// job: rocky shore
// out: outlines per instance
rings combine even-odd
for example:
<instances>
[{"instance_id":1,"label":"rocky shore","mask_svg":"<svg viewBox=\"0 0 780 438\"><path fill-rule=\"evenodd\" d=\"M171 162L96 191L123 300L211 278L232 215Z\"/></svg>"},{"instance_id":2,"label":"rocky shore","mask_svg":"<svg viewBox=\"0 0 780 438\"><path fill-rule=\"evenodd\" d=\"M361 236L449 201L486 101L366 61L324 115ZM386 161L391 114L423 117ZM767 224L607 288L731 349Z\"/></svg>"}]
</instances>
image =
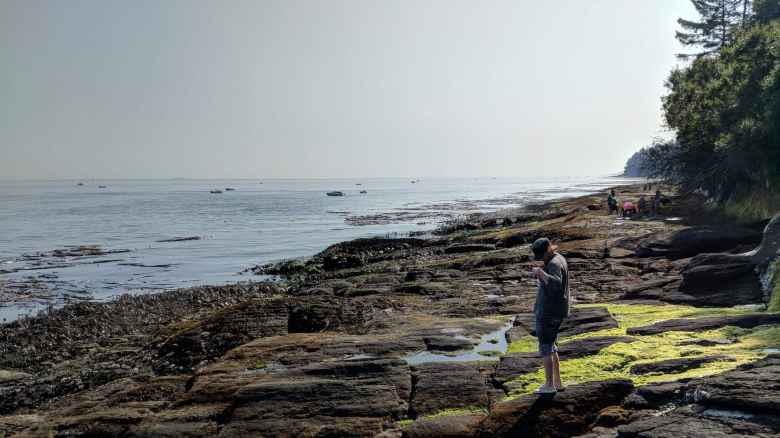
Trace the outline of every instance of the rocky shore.
<instances>
[{"instance_id":1,"label":"rocky shore","mask_svg":"<svg viewBox=\"0 0 780 438\"><path fill-rule=\"evenodd\" d=\"M540 204L522 211L452 224L432 238L364 239L333 245L310 259L257 267L254 272L281 276L282 282L187 289L100 303L79 303L0 326L0 437L74 436L161 437L571 437L698 437L777 436L780 432L780 313L774 313L774 274L780 235L780 222L735 225L702 213L702 199L670 195L660 217L625 220L607 215L604 194ZM566 391L542 398L531 393L543 378L532 332L535 285L530 276L530 243L542 235L552 239L568 259L576 308L561 332L560 353ZM643 187L618 187L619 197L637 199Z\"/></svg>"}]
</instances>

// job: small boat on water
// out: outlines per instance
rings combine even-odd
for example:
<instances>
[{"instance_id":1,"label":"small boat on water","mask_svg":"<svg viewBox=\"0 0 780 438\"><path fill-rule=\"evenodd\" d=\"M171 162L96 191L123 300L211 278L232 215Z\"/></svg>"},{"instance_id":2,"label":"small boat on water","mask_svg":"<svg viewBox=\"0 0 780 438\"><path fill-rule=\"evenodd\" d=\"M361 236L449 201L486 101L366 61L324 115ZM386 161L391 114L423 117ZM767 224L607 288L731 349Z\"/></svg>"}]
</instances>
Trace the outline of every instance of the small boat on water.
<instances>
[{"instance_id":1,"label":"small boat on water","mask_svg":"<svg viewBox=\"0 0 780 438\"><path fill-rule=\"evenodd\" d=\"M362 190L358 193L365 194L367 194L367 191L366 190Z\"/></svg>"},{"instance_id":2,"label":"small boat on water","mask_svg":"<svg viewBox=\"0 0 780 438\"><path fill-rule=\"evenodd\" d=\"M343 192L339 191L331 191L326 193L327 196L345 196L345 194Z\"/></svg>"},{"instance_id":3,"label":"small boat on water","mask_svg":"<svg viewBox=\"0 0 780 438\"><path fill-rule=\"evenodd\" d=\"M225 191L235 191L235 189L233 188L227 187L229 188L225 188Z\"/></svg>"},{"instance_id":4,"label":"small boat on water","mask_svg":"<svg viewBox=\"0 0 780 438\"><path fill-rule=\"evenodd\" d=\"M221 194L224 192L221 190L215 189L217 190L211 190L210 193L213 194Z\"/></svg>"},{"instance_id":5,"label":"small boat on water","mask_svg":"<svg viewBox=\"0 0 780 438\"><path fill-rule=\"evenodd\" d=\"M84 183L82 182L80 182L76 185L79 186L84 186Z\"/></svg>"},{"instance_id":6,"label":"small boat on water","mask_svg":"<svg viewBox=\"0 0 780 438\"><path fill-rule=\"evenodd\" d=\"M104 189L108 187L104 185L100 185L99 184L98 189Z\"/></svg>"}]
</instances>

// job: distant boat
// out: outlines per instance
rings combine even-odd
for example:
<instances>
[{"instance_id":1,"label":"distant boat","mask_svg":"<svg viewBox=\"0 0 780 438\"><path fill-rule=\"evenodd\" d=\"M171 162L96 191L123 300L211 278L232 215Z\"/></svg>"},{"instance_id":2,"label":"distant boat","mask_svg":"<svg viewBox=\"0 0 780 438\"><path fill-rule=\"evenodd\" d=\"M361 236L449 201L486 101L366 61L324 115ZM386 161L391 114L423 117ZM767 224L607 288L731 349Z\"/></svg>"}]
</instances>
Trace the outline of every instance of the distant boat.
<instances>
[{"instance_id":1,"label":"distant boat","mask_svg":"<svg viewBox=\"0 0 780 438\"><path fill-rule=\"evenodd\" d=\"M79 186L84 186L84 183L80 182L76 185Z\"/></svg>"},{"instance_id":2,"label":"distant boat","mask_svg":"<svg viewBox=\"0 0 780 438\"><path fill-rule=\"evenodd\" d=\"M326 193L327 196L344 196L345 194L343 192L339 191L331 191Z\"/></svg>"},{"instance_id":3,"label":"distant boat","mask_svg":"<svg viewBox=\"0 0 780 438\"><path fill-rule=\"evenodd\" d=\"M414 180L411 181L412 185L413 184L420 182L420 181L419 177L418 179Z\"/></svg>"},{"instance_id":4,"label":"distant boat","mask_svg":"<svg viewBox=\"0 0 780 438\"><path fill-rule=\"evenodd\" d=\"M232 188L228 187L229 188L225 188L225 191L233 191L236 189Z\"/></svg>"},{"instance_id":5,"label":"distant boat","mask_svg":"<svg viewBox=\"0 0 780 438\"><path fill-rule=\"evenodd\" d=\"M100 189L104 189L108 187L104 185L103 185L99 185L98 188Z\"/></svg>"},{"instance_id":6,"label":"distant boat","mask_svg":"<svg viewBox=\"0 0 780 438\"><path fill-rule=\"evenodd\" d=\"M221 194L223 193L222 190L221 190L215 189L217 190L211 190L210 193L213 194Z\"/></svg>"},{"instance_id":7,"label":"distant boat","mask_svg":"<svg viewBox=\"0 0 780 438\"><path fill-rule=\"evenodd\" d=\"M365 190L361 190L360 193L363 194L367 194L367 191Z\"/></svg>"},{"instance_id":8,"label":"distant boat","mask_svg":"<svg viewBox=\"0 0 780 438\"><path fill-rule=\"evenodd\" d=\"M362 184L361 183L357 183L354 185L358 186L362 186Z\"/></svg>"}]
</instances>

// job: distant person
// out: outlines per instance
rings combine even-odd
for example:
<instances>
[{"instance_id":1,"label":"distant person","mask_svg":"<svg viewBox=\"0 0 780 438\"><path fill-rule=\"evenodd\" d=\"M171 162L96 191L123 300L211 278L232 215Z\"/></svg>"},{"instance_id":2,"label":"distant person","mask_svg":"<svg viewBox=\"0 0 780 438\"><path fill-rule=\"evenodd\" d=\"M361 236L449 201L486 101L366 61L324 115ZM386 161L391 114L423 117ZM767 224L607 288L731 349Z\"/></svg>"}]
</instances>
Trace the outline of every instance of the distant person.
<instances>
[{"instance_id":1,"label":"distant person","mask_svg":"<svg viewBox=\"0 0 780 438\"><path fill-rule=\"evenodd\" d=\"M656 190L655 195L652 202L652 215L655 216L659 213L661 204L661 200L662 196L660 190Z\"/></svg>"},{"instance_id":2,"label":"distant person","mask_svg":"<svg viewBox=\"0 0 780 438\"><path fill-rule=\"evenodd\" d=\"M556 343L560 327L564 319L569 316L571 300L569 289L568 267L565 258L556 251L557 247L551 244L550 240L546 238L539 238L532 245L534 260L543 262L542 267L534 267L532 272L538 283L537 297L534 307L536 337L538 338L539 352L543 359L545 374L545 383L536 390L536 394L552 394L564 389L560 376L560 366Z\"/></svg>"},{"instance_id":3,"label":"distant person","mask_svg":"<svg viewBox=\"0 0 780 438\"><path fill-rule=\"evenodd\" d=\"M646 214L647 208L647 201L646 196L642 193L638 202L638 213L644 215Z\"/></svg>"},{"instance_id":4,"label":"distant person","mask_svg":"<svg viewBox=\"0 0 780 438\"><path fill-rule=\"evenodd\" d=\"M629 217L633 216L637 214L637 207L630 201L625 201L623 204L623 217Z\"/></svg>"},{"instance_id":5,"label":"distant person","mask_svg":"<svg viewBox=\"0 0 780 438\"><path fill-rule=\"evenodd\" d=\"M611 215L614 211L617 215L618 209L618 202L614 194L614 190L612 190L608 196L607 200L608 206L609 215Z\"/></svg>"}]
</instances>

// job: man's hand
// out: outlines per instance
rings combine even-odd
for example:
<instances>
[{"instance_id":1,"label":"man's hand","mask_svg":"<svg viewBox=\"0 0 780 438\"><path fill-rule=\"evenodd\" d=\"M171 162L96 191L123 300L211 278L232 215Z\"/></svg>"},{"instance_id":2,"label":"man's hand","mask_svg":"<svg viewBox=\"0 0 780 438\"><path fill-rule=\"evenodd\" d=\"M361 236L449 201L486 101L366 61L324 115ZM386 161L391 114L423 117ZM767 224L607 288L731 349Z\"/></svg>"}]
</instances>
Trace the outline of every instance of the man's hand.
<instances>
[{"instance_id":1,"label":"man's hand","mask_svg":"<svg viewBox=\"0 0 780 438\"><path fill-rule=\"evenodd\" d=\"M548 277L544 270L538 267L534 267L532 272L534 277L543 282L546 284L548 280Z\"/></svg>"}]
</instances>

